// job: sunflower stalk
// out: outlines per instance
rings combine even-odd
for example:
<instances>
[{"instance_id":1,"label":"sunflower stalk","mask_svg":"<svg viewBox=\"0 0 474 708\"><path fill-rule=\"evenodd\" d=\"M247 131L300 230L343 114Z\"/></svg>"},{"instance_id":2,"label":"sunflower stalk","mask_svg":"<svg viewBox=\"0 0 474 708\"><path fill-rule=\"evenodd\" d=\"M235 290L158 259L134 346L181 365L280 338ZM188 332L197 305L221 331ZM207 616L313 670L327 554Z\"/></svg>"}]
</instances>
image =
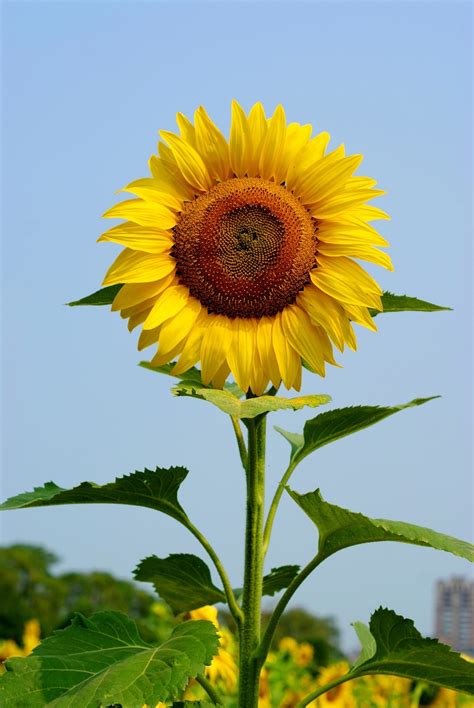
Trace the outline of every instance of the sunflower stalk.
<instances>
[{"instance_id":1,"label":"sunflower stalk","mask_svg":"<svg viewBox=\"0 0 474 708\"><path fill-rule=\"evenodd\" d=\"M244 580L242 601L243 619L240 638L240 670L239 703L240 708L256 708L258 704L260 665L254 654L260 642L261 622L261 606L263 571L263 539L266 429L266 416L265 414L248 421L248 463L247 486Z\"/></svg>"}]
</instances>

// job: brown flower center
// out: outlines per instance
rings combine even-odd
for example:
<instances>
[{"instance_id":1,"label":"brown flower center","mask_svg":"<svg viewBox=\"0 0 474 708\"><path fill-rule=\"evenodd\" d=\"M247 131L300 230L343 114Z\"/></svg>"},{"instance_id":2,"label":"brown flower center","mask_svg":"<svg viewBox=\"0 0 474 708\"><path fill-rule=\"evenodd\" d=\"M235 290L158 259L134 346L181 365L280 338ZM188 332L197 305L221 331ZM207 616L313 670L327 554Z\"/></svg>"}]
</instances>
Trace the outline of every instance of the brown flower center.
<instances>
[{"instance_id":1,"label":"brown flower center","mask_svg":"<svg viewBox=\"0 0 474 708\"><path fill-rule=\"evenodd\" d=\"M315 266L317 224L294 195L283 187L259 178L234 178L218 184L191 202L186 203L174 230L175 242L172 253L177 262L177 273L181 282L209 311L231 317L259 317L275 314L294 302L297 294L309 281L309 271Z\"/></svg>"}]
</instances>

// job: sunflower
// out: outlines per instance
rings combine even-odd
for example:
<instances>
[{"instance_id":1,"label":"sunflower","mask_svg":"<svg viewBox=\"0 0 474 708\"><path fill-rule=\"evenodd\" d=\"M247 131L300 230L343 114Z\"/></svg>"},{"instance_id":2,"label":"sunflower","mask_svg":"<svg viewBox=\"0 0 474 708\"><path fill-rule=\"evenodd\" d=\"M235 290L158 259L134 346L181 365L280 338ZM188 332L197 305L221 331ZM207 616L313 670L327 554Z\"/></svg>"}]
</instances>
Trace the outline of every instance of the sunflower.
<instances>
[{"instance_id":1,"label":"sunflower","mask_svg":"<svg viewBox=\"0 0 474 708\"><path fill-rule=\"evenodd\" d=\"M177 359L172 372L179 376L200 361L203 384L221 388L231 373L243 391L260 395L270 383L300 390L302 363L323 377L326 363L335 364L332 344L342 352L345 346L357 348L352 322L376 330L369 309L382 310L380 285L353 259L368 261L392 270L390 257L377 247L389 245L368 222L390 217L366 202L383 193L372 179L353 175L362 160L362 155L345 156L344 145L327 153L329 135L324 131L312 138L312 126L286 122L284 109L279 105L270 119L259 102L246 114L234 100L229 142L201 107L195 112L194 125L182 114L176 115L180 135L162 130L157 155L150 158L151 177L136 180L123 189L136 197L114 205L103 216L126 220L105 232L98 241L112 241L125 247L108 271L103 285L122 285L111 307L129 320L129 330L142 325L138 349L159 345L151 364L157 367Z\"/></svg>"}]
</instances>

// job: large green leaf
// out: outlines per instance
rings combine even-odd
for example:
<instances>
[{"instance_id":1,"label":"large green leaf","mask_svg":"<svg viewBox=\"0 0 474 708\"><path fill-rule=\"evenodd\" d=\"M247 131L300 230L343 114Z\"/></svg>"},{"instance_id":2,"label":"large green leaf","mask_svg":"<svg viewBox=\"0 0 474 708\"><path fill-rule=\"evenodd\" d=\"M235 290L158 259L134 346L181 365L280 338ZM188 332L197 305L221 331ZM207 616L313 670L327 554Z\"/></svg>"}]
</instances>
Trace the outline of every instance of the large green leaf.
<instances>
[{"instance_id":1,"label":"large green leaf","mask_svg":"<svg viewBox=\"0 0 474 708\"><path fill-rule=\"evenodd\" d=\"M321 558L325 558L345 548L365 543L384 541L395 541L428 547L448 552L474 562L474 547L469 543L444 534L441 534L430 529L403 522L369 518L360 513L353 512L325 501L322 497L319 490L305 494L299 494L289 489L289 493L294 500L305 512L317 527L319 533L318 554Z\"/></svg>"},{"instance_id":2,"label":"large green leaf","mask_svg":"<svg viewBox=\"0 0 474 708\"><path fill-rule=\"evenodd\" d=\"M112 304L112 303L122 286L122 284L118 284L105 287L81 299L67 303L68 306L100 306Z\"/></svg>"},{"instance_id":3,"label":"large green leaf","mask_svg":"<svg viewBox=\"0 0 474 708\"><path fill-rule=\"evenodd\" d=\"M327 403L331 400L329 396L322 394L301 396L293 398L286 398L268 395L242 400L230 391L205 388L197 388L187 385L178 385L173 388L177 396L188 396L205 400L211 403L228 415L238 418L253 418L261 414L283 410L298 410L306 406L313 408Z\"/></svg>"},{"instance_id":4,"label":"large green leaf","mask_svg":"<svg viewBox=\"0 0 474 708\"><path fill-rule=\"evenodd\" d=\"M151 582L160 596L169 604L175 614L189 611L203 606L227 601L223 591L213 585L209 567L199 558L191 554L172 554L166 558L160 558L156 556L150 556L141 561L134 572L135 578L140 581Z\"/></svg>"},{"instance_id":5,"label":"large green leaf","mask_svg":"<svg viewBox=\"0 0 474 708\"><path fill-rule=\"evenodd\" d=\"M413 311L433 312L436 311L450 311L452 308L437 305L414 297L403 295L397 295L386 291L383 293L382 298L383 312L376 310L370 310L372 317L381 314L390 312Z\"/></svg>"},{"instance_id":6,"label":"large green leaf","mask_svg":"<svg viewBox=\"0 0 474 708\"><path fill-rule=\"evenodd\" d=\"M437 640L423 637L414 626L413 621L400 616L391 610L380 608L371 616L370 629L361 623L354 624L362 646L361 655L350 672L354 678L365 675L376 674L392 674L416 680L426 681L444 687L474 695L474 664L467 661L449 647L438 642Z\"/></svg>"},{"instance_id":7,"label":"large green leaf","mask_svg":"<svg viewBox=\"0 0 474 708\"><path fill-rule=\"evenodd\" d=\"M336 409L321 414L305 422L303 435L288 432L278 427L274 428L287 439L291 446L291 458L293 465L297 464L316 449L370 426L402 410L421 405L439 397L435 396L427 398L417 398L406 404L388 407L378 406L358 406Z\"/></svg>"},{"instance_id":8,"label":"large green leaf","mask_svg":"<svg viewBox=\"0 0 474 708\"><path fill-rule=\"evenodd\" d=\"M89 482L83 482L78 486L68 490L61 488L52 482L48 482L42 487L35 488L32 492L23 493L9 499L0 505L0 510L8 510L41 506L92 503L108 503L133 505L146 507L160 511L172 517L186 525L188 521L187 517L177 498L178 489L189 472L183 467L172 467L168 469L158 468L154 471L146 469L142 472L137 472L117 479L113 482L103 485L99 485Z\"/></svg>"},{"instance_id":9,"label":"large green leaf","mask_svg":"<svg viewBox=\"0 0 474 708\"><path fill-rule=\"evenodd\" d=\"M218 651L218 638L214 625L206 621L189 621L175 627L169 640L157 647L143 641L134 622L119 612L99 612L88 619L77 614L71 625L43 640L30 657L10 659L6 664L7 672L0 680L0 705L5 708L54 708L99 708L103 706L119 705L123 708L137 708L145 703L151 706L177 698L190 679L202 672Z\"/></svg>"}]
</instances>

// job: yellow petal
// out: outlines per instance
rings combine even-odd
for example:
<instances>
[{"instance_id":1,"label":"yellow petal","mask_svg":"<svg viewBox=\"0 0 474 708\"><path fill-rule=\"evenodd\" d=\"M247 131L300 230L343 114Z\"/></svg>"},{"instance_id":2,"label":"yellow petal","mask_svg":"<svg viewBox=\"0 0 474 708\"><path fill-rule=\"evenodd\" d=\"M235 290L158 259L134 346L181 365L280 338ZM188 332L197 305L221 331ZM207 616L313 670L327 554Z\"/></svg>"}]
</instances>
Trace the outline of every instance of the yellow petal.
<instances>
[{"instance_id":1,"label":"yellow petal","mask_svg":"<svg viewBox=\"0 0 474 708\"><path fill-rule=\"evenodd\" d=\"M214 178L223 181L231 176L230 165L229 146L224 136L210 118L202 105L195 113L196 139L197 149L206 164L210 174Z\"/></svg>"},{"instance_id":2,"label":"yellow petal","mask_svg":"<svg viewBox=\"0 0 474 708\"><path fill-rule=\"evenodd\" d=\"M293 164L289 169L286 181L288 189L294 192L298 190L303 183L308 173L325 157L325 152L331 136L326 132L322 132L308 142L301 152L298 161ZM333 160L338 156L342 158L343 154L340 147L338 150L332 152Z\"/></svg>"},{"instance_id":3,"label":"yellow petal","mask_svg":"<svg viewBox=\"0 0 474 708\"><path fill-rule=\"evenodd\" d=\"M160 135L169 145L178 166L185 180L192 186L201 191L206 191L213 185L207 169L202 159L196 150L192 146L176 135L167 131L161 131Z\"/></svg>"},{"instance_id":4,"label":"yellow petal","mask_svg":"<svg viewBox=\"0 0 474 708\"><path fill-rule=\"evenodd\" d=\"M210 315L211 320L203 335L200 354L202 382L207 386L214 378L225 362L228 351L232 343L232 337L233 321L226 317L221 315Z\"/></svg>"},{"instance_id":5,"label":"yellow petal","mask_svg":"<svg viewBox=\"0 0 474 708\"><path fill-rule=\"evenodd\" d=\"M150 178L144 178L133 181L120 191L131 193L142 199L156 202L176 211L181 211L183 204L183 200L178 198L172 193L168 192L163 185L158 179Z\"/></svg>"},{"instance_id":6,"label":"yellow petal","mask_svg":"<svg viewBox=\"0 0 474 708\"><path fill-rule=\"evenodd\" d=\"M321 376L325 376L325 364L321 342L320 333L304 310L295 305L287 306L283 311L281 319L284 334L287 338L290 344L310 366L315 371Z\"/></svg>"},{"instance_id":7,"label":"yellow petal","mask_svg":"<svg viewBox=\"0 0 474 708\"><path fill-rule=\"evenodd\" d=\"M279 171L286 135L286 119L284 110L282 106L278 105L269 123L268 128L262 148L259 163L259 173L262 178L270 180Z\"/></svg>"},{"instance_id":8,"label":"yellow petal","mask_svg":"<svg viewBox=\"0 0 474 708\"><path fill-rule=\"evenodd\" d=\"M331 219L340 215L347 211L363 206L366 201L386 193L382 190L367 190L367 194L359 193L345 193L341 196L336 195L332 195L323 203L309 207L310 214L318 219Z\"/></svg>"},{"instance_id":9,"label":"yellow petal","mask_svg":"<svg viewBox=\"0 0 474 708\"><path fill-rule=\"evenodd\" d=\"M182 352L183 342L181 342L173 348L167 351L163 351L159 348L157 352L150 362L151 365L157 367L162 366L173 360L177 356Z\"/></svg>"},{"instance_id":10,"label":"yellow petal","mask_svg":"<svg viewBox=\"0 0 474 708\"><path fill-rule=\"evenodd\" d=\"M189 200L195 197L195 191L185 180L174 160L170 163L153 155L149 161L149 168L151 173L160 185L163 190L173 195L179 200Z\"/></svg>"},{"instance_id":11,"label":"yellow petal","mask_svg":"<svg viewBox=\"0 0 474 708\"><path fill-rule=\"evenodd\" d=\"M141 199L133 199L124 201L115 205L102 215L106 218L119 218L131 221L142 226L148 226L155 227L159 229L169 229L176 225L177 221L176 215L169 209L162 205L152 202L148 202Z\"/></svg>"},{"instance_id":12,"label":"yellow petal","mask_svg":"<svg viewBox=\"0 0 474 708\"><path fill-rule=\"evenodd\" d=\"M354 339L348 332L349 324L343 308L338 302L314 286L310 284L297 296L297 304L307 312L311 320L323 328L329 335L339 350L343 351L346 338L345 333L348 337L350 344L354 344ZM347 327L344 325L347 321Z\"/></svg>"},{"instance_id":13,"label":"yellow petal","mask_svg":"<svg viewBox=\"0 0 474 708\"><path fill-rule=\"evenodd\" d=\"M230 368L225 360L222 365L219 369L215 374L211 382L212 388L222 389L230 373Z\"/></svg>"},{"instance_id":14,"label":"yellow petal","mask_svg":"<svg viewBox=\"0 0 474 708\"><path fill-rule=\"evenodd\" d=\"M302 126L296 123L292 123L288 125L286 132L286 138L280 163L280 167L275 174L275 182L278 184L285 182L288 172L295 163L299 162L299 158L305 146L308 142L310 138L312 129L311 125L306 125Z\"/></svg>"},{"instance_id":15,"label":"yellow petal","mask_svg":"<svg viewBox=\"0 0 474 708\"><path fill-rule=\"evenodd\" d=\"M136 304L140 303L162 292L173 280L175 274L171 274L160 280L144 283L126 284L120 289L113 302L111 307L112 311L120 310L131 307Z\"/></svg>"},{"instance_id":16,"label":"yellow petal","mask_svg":"<svg viewBox=\"0 0 474 708\"><path fill-rule=\"evenodd\" d=\"M205 309L202 309L196 321L187 338L183 349L179 359L171 373L174 375L179 375L187 371L197 363L200 359L202 339L205 331L211 322L211 318Z\"/></svg>"},{"instance_id":17,"label":"yellow petal","mask_svg":"<svg viewBox=\"0 0 474 708\"><path fill-rule=\"evenodd\" d=\"M391 271L394 270L390 256L386 253L374 248L369 245L353 244L330 244L320 243L318 247L318 253L331 257L348 256L374 263Z\"/></svg>"},{"instance_id":18,"label":"yellow petal","mask_svg":"<svg viewBox=\"0 0 474 708\"><path fill-rule=\"evenodd\" d=\"M346 257L332 258L318 255L319 267L311 271L310 275L312 282L324 292L338 300L352 304L368 306L380 309L381 305L380 296L382 292L377 283L358 264Z\"/></svg>"},{"instance_id":19,"label":"yellow petal","mask_svg":"<svg viewBox=\"0 0 474 708\"><path fill-rule=\"evenodd\" d=\"M144 301L130 307L123 309L120 313L120 318L126 319L133 316L143 312L149 312L155 303L156 297L151 297Z\"/></svg>"},{"instance_id":20,"label":"yellow petal","mask_svg":"<svg viewBox=\"0 0 474 708\"><path fill-rule=\"evenodd\" d=\"M363 158L363 155L354 155L337 161L314 173L314 176L307 188L300 196L306 205L321 204L325 204L327 199L333 194L340 193L351 174L356 170Z\"/></svg>"},{"instance_id":21,"label":"yellow petal","mask_svg":"<svg viewBox=\"0 0 474 708\"><path fill-rule=\"evenodd\" d=\"M140 226L132 222L125 222L114 227L106 231L98 238L98 242L108 241L118 243L124 246L128 246L132 249L150 253L169 253L172 247L174 242L170 232L147 226Z\"/></svg>"},{"instance_id":22,"label":"yellow petal","mask_svg":"<svg viewBox=\"0 0 474 708\"><path fill-rule=\"evenodd\" d=\"M250 378L250 388L253 393L258 396L263 394L268 384L269 376L264 371L258 355L258 347L255 351L254 363L251 369Z\"/></svg>"},{"instance_id":23,"label":"yellow petal","mask_svg":"<svg viewBox=\"0 0 474 708\"><path fill-rule=\"evenodd\" d=\"M143 323L146 318L150 308L148 308L138 313L129 317L128 328L129 332L131 332L139 325Z\"/></svg>"},{"instance_id":24,"label":"yellow petal","mask_svg":"<svg viewBox=\"0 0 474 708\"><path fill-rule=\"evenodd\" d=\"M247 172L249 168L248 159L248 155L251 150L251 138L250 131L247 119L243 110L236 100L232 100L232 114L229 149L230 151L230 162L232 170L237 177L243 177Z\"/></svg>"},{"instance_id":25,"label":"yellow petal","mask_svg":"<svg viewBox=\"0 0 474 708\"><path fill-rule=\"evenodd\" d=\"M180 135L183 140L196 149L197 145L196 136L196 132L194 127L189 119L182 113L178 112L176 116L176 120L180 131Z\"/></svg>"},{"instance_id":26,"label":"yellow petal","mask_svg":"<svg viewBox=\"0 0 474 708\"><path fill-rule=\"evenodd\" d=\"M150 254L125 248L119 255L109 269L103 282L103 285L111 285L125 283L144 283L156 281L166 276L175 271L176 261L168 255L156 254Z\"/></svg>"},{"instance_id":27,"label":"yellow petal","mask_svg":"<svg viewBox=\"0 0 474 708\"><path fill-rule=\"evenodd\" d=\"M344 310L345 310L348 316L352 321L373 331L377 331L377 328L371 315L366 307L343 303Z\"/></svg>"},{"instance_id":28,"label":"yellow petal","mask_svg":"<svg viewBox=\"0 0 474 708\"><path fill-rule=\"evenodd\" d=\"M385 247L390 246L389 242L378 233L373 227L355 218L348 221L324 221L320 222L317 237L321 242L337 244L347 244L374 245Z\"/></svg>"},{"instance_id":29,"label":"yellow petal","mask_svg":"<svg viewBox=\"0 0 474 708\"><path fill-rule=\"evenodd\" d=\"M279 388L281 381L281 376L272 341L272 336L273 318L267 317L263 317L258 321L257 336L257 345L259 357L265 374L270 378L274 387Z\"/></svg>"},{"instance_id":30,"label":"yellow petal","mask_svg":"<svg viewBox=\"0 0 474 708\"><path fill-rule=\"evenodd\" d=\"M142 331L138 340L137 348L140 351L154 344L158 341L160 330L160 326L152 330L142 330Z\"/></svg>"},{"instance_id":31,"label":"yellow petal","mask_svg":"<svg viewBox=\"0 0 474 708\"><path fill-rule=\"evenodd\" d=\"M159 339L159 353L171 352L180 343L184 342L191 330L201 310L201 305L197 299L190 297L186 306L175 316L164 323L161 327Z\"/></svg>"},{"instance_id":32,"label":"yellow petal","mask_svg":"<svg viewBox=\"0 0 474 708\"><path fill-rule=\"evenodd\" d=\"M187 287L178 284L167 288L159 297L152 309L143 326L143 330L156 328L170 318L176 315L187 305L190 295Z\"/></svg>"},{"instance_id":33,"label":"yellow petal","mask_svg":"<svg viewBox=\"0 0 474 708\"><path fill-rule=\"evenodd\" d=\"M257 321L252 318L237 318L232 321L233 336L232 343L227 354L227 361L231 371L237 383L244 392L248 391L250 385L251 371L255 359L256 337Z\"/></svg>"},{"instance_id":34,"label":"yellow petal","mask_svg":"<svg viewBox=\"0 0 474 708\"><path fill-rule=\"evenodd\" d=\"M278 313L273 319L272 338L274 350L283 383L287 389L294 387L298 390L301 384L301 360L297 353L289 343L283 331L281 320L281 313Z\"/></svg>"},{"instance_id":35,"label":"yellow petal","mask_svg":"<svg viewBox=\"0 0 474 708\"><path fill-rule=\"evenodd\" d=\"M268 128L268 125L263 106L261 102L257 102L250 111L248 117L248 124L250 132L250 145L245 158L248 163L248 176L257 176L259 173L259 161L262 148Z\"/></svg>"}]
</instances>

